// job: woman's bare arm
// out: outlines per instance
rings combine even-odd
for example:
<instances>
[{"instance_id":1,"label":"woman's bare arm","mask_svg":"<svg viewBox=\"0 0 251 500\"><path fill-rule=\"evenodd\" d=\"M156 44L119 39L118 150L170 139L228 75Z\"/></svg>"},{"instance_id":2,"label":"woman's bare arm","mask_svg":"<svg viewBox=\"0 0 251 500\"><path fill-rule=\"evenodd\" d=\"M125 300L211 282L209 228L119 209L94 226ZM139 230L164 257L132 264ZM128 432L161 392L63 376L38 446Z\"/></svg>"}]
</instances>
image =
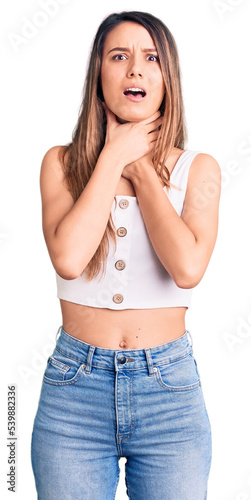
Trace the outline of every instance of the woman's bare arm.
<instances>
[{"instance_id":1,"label":"woman's bare arm","mask_svg":"<svg viewBox=\"0 0 251 500\"><path fill-rule=\"evenodd\" d=\"M153 167L143 159L136 164L127 166L124 170L122 175L130 179L133 183L147 230L156 254L177 285L182 288L192 288L198 284L206 270L216 241L218 226L218 214L221 184L221 177L220 168L216 160L208 154L198 154L193 160L189 171L188 182L182 215L178 215L163 189Z\"/></svg>"},{"instance_id":2,"label":"woman's bare arm","mask_svg":"<svg viewBox=\"0 0 251 500\"><path fill-rule=\"evenodd\" d=\"M101 152L94 170L85 188L75 203L65 184L63 171L58 158L59 146L52 147L44 156L41 167L40 182L42 206L43 232L50 257L56 272L65 279L73 279L79 276L88 264L99 245L105 231L120 178L125 165L152 150L158 133L150 132L160 125L159 112L143 122L137 123L118 124L108 110L107 117L107 134L105 146Z\"/></svg>"},{"instance_id":3,"label":"woman's bare arm","mask_svg":"<svg viewBox=\"0 0 251 500\"><path fill-rule=\"evenodd\" d=\"M42 203L42 209L43 231L49 254L53 265L58 274L65 279L73 279L80 275L94 254L103 236L108 220L115 192L121 175L119 165L113 162L102 153L99 158L94 171L87 185L75 203L63 180L63 172L58 159L59 145L50 149L44 157L42 162L40 180Z\"/></svg>"}]
</instances>

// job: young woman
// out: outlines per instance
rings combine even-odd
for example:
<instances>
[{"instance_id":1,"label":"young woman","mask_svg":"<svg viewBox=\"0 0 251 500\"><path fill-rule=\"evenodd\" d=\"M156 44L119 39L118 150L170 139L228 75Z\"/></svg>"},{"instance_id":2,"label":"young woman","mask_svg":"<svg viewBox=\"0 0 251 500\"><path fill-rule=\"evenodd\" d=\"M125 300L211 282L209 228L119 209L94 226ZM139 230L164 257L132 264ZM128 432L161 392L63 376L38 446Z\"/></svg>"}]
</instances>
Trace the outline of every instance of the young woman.
<instances>
[{"instance_id":1,"label":"young woman","mask_svg":"<svg viewBox=\"0 0 251 500\"><path fill-rule=\"evenodd\" d=\"M114 499L119 478L119 457L126 457L126 482L128 497L133 500L205 500L211 460L211 429L202 391L200 376L193 353L191 333L185 328L185 312L190 305L192 290L204 275L216 241L220 190L220 168L215 159L208 154L184 149L186 135L177 48L172 35L163 22L146 12L124 12L108 16L100 25L93 44L79 118L70 145L52 147L44 156L41 169L41 187L43 214L43 231L51 260L56 272L58 294L62 310L62 324L57 333L55 348L47 362L32 437L32 463L39 500L110 500Z\"/></svg>"}]
</instances>

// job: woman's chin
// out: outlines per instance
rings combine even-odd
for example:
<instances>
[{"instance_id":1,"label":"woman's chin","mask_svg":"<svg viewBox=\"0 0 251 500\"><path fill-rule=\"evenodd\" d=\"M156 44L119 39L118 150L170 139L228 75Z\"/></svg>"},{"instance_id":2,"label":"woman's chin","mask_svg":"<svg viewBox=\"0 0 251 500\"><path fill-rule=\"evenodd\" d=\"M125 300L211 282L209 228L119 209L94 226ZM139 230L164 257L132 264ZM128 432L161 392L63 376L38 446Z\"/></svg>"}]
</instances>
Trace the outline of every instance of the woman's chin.
<instances>
[{"instance_id":1,"label":"woman's chin","mask_svg":"<svg viewBox=\"0 0 251 500\"><path fill-rule=\"evenodd\" d=\"M137 114L129 114L127 115L120 116L116 115L116 117L117 121L121 124L131 122L139 122L144 120L149 117L146 116Z\"/></svg>"},{"instance_id":2,"label":"woman's chin","mask_svg":"<svg viewBox=\"0 0 251 500\"><path fill-rule=\"evenodd\" d=\"M118 123L123 124L124 123L128 123L130 120L122 118L117 115L116 114L116 118L118 122Z\"/></svg>"}]
</instances>

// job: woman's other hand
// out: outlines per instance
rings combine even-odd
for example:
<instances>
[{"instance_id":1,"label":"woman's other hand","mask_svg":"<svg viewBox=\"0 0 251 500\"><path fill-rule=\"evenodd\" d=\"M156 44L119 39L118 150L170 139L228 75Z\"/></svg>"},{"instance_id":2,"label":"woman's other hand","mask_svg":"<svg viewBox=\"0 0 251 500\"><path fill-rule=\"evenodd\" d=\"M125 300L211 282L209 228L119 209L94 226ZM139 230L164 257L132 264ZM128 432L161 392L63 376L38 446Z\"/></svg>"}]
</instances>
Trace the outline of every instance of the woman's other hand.
<instances>
[{"instance_id":1,"label":"woman's other hand","mask_svg":"<svg viewBox=\"0 0 251 500\"><path fill-rule=\"evenodd\" d=\"M144 169L151 169L155 170L154 166L152 162L152 152L151 152L137 160L125 166L122 172L122 177L129 179L133 184L134 177L139 173L142 177Z\"/></svg>"}]
</instances>

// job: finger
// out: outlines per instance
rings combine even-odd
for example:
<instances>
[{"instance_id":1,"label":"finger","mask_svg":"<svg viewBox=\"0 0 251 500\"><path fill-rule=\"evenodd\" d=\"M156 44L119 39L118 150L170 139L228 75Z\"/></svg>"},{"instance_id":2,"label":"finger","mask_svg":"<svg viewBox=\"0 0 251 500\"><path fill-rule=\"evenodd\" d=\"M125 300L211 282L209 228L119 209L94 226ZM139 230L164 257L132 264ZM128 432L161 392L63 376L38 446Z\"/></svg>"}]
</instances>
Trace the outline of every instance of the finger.
<instances>
[{"instance_id":1,"label":"finger","mask_svg":"<svg viewBox=\"0 0 251 500\"><path fill-rule=\"evenodd\" d=\"M153 122L161 116L161 112L159 111L158 110L155 114L150 117L140 122L142 125L146 125Z\"/></svg>"},{"instance_id":2,"label":"finger","mask_svg":"<svg viewBox=\"0 0 251 500\"><path fill-rule=\"evenodd\" d=\"M152 150L153 152L156 146L156 141L152 141L149 145L148 154L152 152Z\"/></svg>"},{"instance_id":3,"label":"finger","mask_svg":"<svg viewBox=\"0 0 251 500\"><path fill-rule=\"evenodd\" d=\"M147 133L151 133L156 130L158 130L158 127L162 124L163 120L163 117L159 117L158 119L151 123L147 125L146 126Z\"/></svg>"},{"instance_id":4,"label":"finger","mask_svg":"<svg viewBox=\"0 0 251 500\"><path fill-rule=\"evenodd\" d=\"M157 141L155 140L156 141L152 141L149 145L149 149L148 154L154 151L155 150Z\"/></svg>"},{"instance_id":5,"label":"finger","mask_svg":"<svg viewBox=\"0 0 251 500\"><path fill-rule=\"evenodd\" d=\"M152 132L149 136L149 143L156 142L158 138L159 134L158 132Z\"/></svg>"}]
</instances>

